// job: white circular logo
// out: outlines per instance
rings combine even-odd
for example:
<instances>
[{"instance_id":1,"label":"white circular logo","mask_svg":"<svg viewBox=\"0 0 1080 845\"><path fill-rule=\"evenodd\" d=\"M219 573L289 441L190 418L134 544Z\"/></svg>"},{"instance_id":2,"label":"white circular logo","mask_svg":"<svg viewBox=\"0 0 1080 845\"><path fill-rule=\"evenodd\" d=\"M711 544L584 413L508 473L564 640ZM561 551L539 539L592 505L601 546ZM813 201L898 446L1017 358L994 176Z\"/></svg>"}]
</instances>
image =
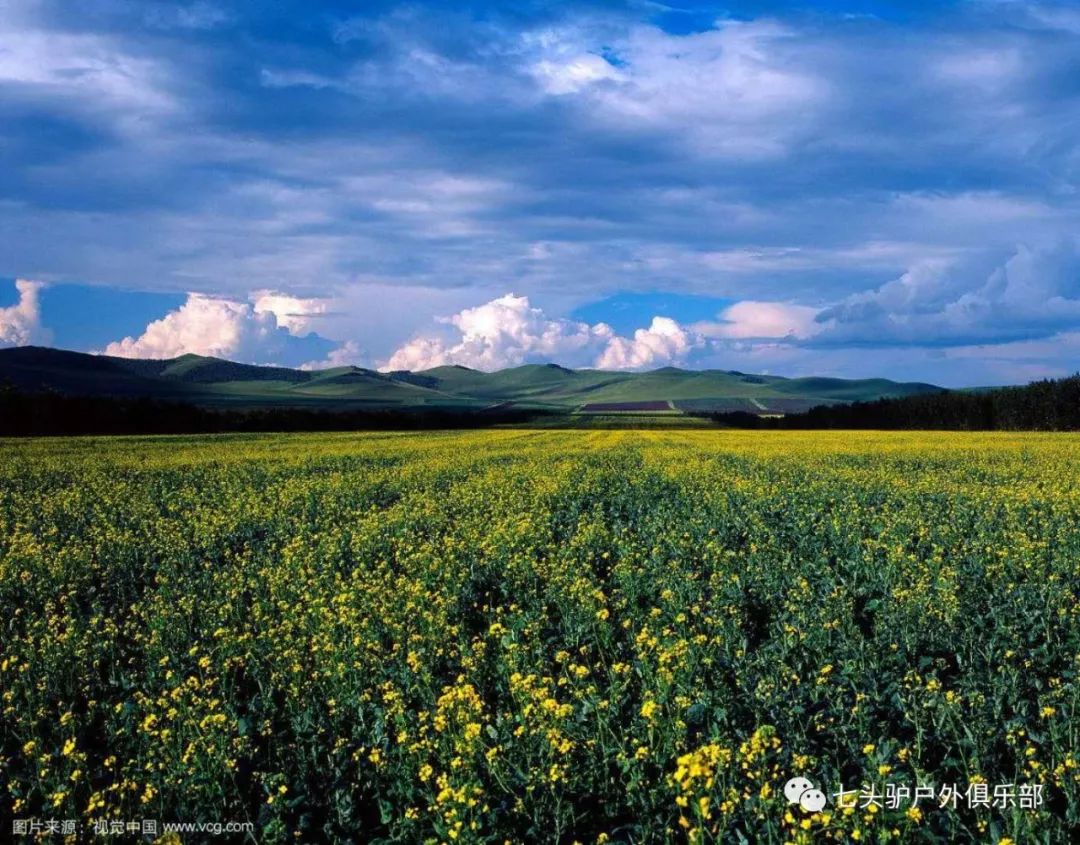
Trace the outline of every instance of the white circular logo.
<instances>
[{"instance_id":1,"label":"white circular logo","mask_svg":"<svg viewBox=\"0 0 1080 845\"><path fill-rule=\"evenodd\" d=\"M809 813L815 813L820 811L826 806L826 796L821 790L811 788L805 791L800 796L799 803L803 810Z\"/></svg>"},{"instance_id":2,"label":"white circular logo","mask_svg":"<svg viewBox=\"0 0 1080 845\"><path fill-rule=\"evenodd\" d=\"M800 797L802 793L813 788L812 782L803 777L794 777L787 782L784 788L784 793L789 803L799 803Z\"/></svg>"},{"instance_id":3,"label":"white circular logo","mask_svg":"<svg viewBox=\"0 0 1080 845\"><path fill-rule=\"evenodd\" d=\"M814 786L810 780L804 777L793 777L784 785L784 793L789 803L798 803L805 812L812 813L820 812L825 806L827 802L825 794Z\"/></svg>"}]
</instances>

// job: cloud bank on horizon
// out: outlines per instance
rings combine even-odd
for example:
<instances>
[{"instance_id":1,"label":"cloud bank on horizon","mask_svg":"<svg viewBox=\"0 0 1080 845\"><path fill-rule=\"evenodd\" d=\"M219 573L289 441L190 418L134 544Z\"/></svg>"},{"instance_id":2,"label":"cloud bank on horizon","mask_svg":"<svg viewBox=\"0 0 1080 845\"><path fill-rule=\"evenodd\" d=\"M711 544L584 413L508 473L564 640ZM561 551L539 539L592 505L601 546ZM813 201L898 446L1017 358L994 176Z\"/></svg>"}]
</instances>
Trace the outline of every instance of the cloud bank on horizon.
<instances>
[{"instance_id":1,"label":"cloud bank on horizon","mask_svg":"<svg viewBox=\"0 0 1080 845\"><path fill-rule=\"evenodd\" d=\"M0 317L0 346L41 342L139 358L192 353L295 366L360 365L413 370L452 362L487 370L539 361L606 368L717 367L791 374L882 375L952 384L999 383L1073 372L1080 349L1080 12L1070 3L987 0L932 4L839 0L825 4L771 2L654 4L627 3L390 3L281 2L257 11L242 3L88 1L75 12L58 0L6 0L0 11ZM83 309L95 331L69 330ZM153 317L145 317L149 294L162 296Z\"/></svg>"}]
</instances>

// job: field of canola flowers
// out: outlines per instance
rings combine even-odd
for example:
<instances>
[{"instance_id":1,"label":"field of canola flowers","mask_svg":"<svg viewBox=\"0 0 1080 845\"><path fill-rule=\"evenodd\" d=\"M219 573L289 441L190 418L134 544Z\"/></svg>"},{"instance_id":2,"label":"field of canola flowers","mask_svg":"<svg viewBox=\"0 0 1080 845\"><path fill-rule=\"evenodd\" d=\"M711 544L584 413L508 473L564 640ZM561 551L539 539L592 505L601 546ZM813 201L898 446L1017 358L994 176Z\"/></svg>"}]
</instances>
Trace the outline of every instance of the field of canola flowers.
<instances>
[{"instance_id":1,"label":"field of canola flowers","mask_svg":"<svg viewBox=\"0 0 1080 845\"><path fill-rule=\"evenodd\" d=\"M736 432L506 432L294 435L8 441L0 443L0 838L8 837L9 819L249 820L263 842L1066 842L1080 831L1080 684L1080 438L1069 435ZM885 783L1043 784L1040 807L838 807L833 791ZM825 810L812 814L786 802L782 786L798 773L831 794Z\"/></svg>"}]
</instances>

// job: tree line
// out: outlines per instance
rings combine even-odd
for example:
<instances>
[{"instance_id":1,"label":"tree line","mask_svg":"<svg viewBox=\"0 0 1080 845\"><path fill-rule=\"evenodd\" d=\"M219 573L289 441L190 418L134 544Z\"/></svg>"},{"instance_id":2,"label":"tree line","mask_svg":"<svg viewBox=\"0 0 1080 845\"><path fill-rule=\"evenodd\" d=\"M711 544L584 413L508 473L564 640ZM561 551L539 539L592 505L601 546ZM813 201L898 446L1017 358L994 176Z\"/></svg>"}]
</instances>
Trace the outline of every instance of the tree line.
<instances>
[{"instance_id":1,"label":"tree line","mask_svg":"<svg viewBox=\"0 0 1080 845\"><path fill-rule=\"evenodd\" d=\"M288 407L237 409L215 409L161 399L84 396L22 390L10 385L0 385L0 436L223 433L238 432L466 429L508 424L553 423L551 412L502 406L482 410L450 408L319 410ZM770 418L744 412L695 414L722 426L752 429L851 429L1030 430L1035 431L1080 430L1080 374L1061 379L1037 381L1025 386L965 391L951 391L839 405L819 406L802 413Z\"/></svg>"},{"instance_id":2,"label":"tree line","mask_svg":"<svg viewBox=\"0 0 1080 845\"><path fill-rule=\"evenodd\" d=\"M1041 380L1023 386L961 391L947 391L839 405L820 406L801 413L772 418L741 412L707 414L713 421L729 427L764 429L861 429L1020 430L1043 431L1080 430L1080 373L1066 378Z\"/></svg>"},{"instance_id":3,"label":"tree line","mask_svg":"<svg viewBox=\"0 0 1080 845\"><path fill-rule=\"evenodd\" d=\"M157 399L67 395L53 392L31 392L0 384L0 436L112 435L117 434L196 434L200 433L450 429L479 428L512 423L527 423L543 416L542 412L504 407L471 410L442 408L319 410L288 407L240 409L212 409L191 404Z\"/></svg>"}]
</instances>

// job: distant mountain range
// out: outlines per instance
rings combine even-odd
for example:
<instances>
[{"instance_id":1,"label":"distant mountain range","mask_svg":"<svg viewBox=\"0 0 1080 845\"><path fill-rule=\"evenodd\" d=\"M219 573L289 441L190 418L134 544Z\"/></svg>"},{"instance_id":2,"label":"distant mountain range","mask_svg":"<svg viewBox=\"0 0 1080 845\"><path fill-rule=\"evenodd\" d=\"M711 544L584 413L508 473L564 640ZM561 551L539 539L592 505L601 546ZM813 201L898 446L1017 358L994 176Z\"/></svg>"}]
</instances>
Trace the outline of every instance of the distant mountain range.
<instances>
[{"instance_id":1,"label":"distant mountain range","mask_svg":"<svg viewBox=\"0 0 1080 845\"><path fill-rule=\"evenodd\" d=\"M873 379L851 380L819 377L787 378L722 370L686 370L670 367L644 372L616 372L586 369L572 370L553 364L533 364L487 373L460 366L443 366L418 372L380 372L351 366L312 371L243 364L191 354L164 360L127 359L35 347L0 349L0 381L28 391L51 391L73 395L140 397L181 401L216 408L290 407L324 409L399 408L483 409L496 406L585 413L739 411L761 414L793 413L821 405L936 392L943 389L926 383Z\"/></svg>"}]
</instances>

